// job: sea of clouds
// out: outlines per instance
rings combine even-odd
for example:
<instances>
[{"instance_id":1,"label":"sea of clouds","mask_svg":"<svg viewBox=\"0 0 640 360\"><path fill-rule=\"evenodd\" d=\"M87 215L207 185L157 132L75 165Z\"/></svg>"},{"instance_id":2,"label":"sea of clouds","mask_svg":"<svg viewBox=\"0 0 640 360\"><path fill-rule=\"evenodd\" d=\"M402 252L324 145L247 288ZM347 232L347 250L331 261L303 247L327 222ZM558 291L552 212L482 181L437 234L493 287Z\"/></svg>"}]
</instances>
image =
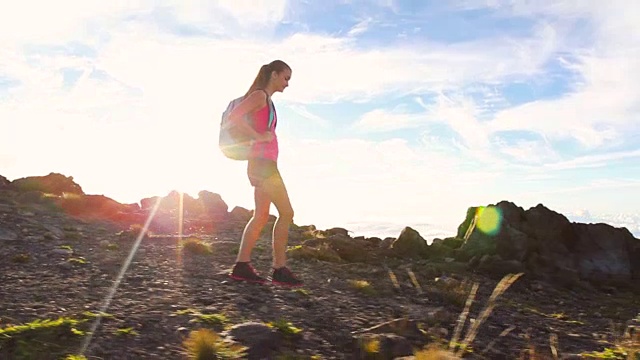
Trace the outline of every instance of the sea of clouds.
<instances>
[{"instance_id":1,"label":"sea of clouds","mask_svg":"<svg viewBox=\"0 0 640 360\"><path fill-rule=\"evenodd\" d=\"M386 222L382 221L355 221L336 225L326 226L316 226L321 229L337 226L345 228L350 231L351 236L379 237L383 239L386 237L398 237L404 228L408 226L419 232L422 237L430 244L433 239L451 237L456 235L458 225L438 226L432 223L420 222L410 222L390 221ZM605 223L615 227L626 228L633 234L633 236L640 239L640 214L592 214L587 211L579 211L577 212L564 214L569 221L580 223Z\"/></svg>"}]
</instances>

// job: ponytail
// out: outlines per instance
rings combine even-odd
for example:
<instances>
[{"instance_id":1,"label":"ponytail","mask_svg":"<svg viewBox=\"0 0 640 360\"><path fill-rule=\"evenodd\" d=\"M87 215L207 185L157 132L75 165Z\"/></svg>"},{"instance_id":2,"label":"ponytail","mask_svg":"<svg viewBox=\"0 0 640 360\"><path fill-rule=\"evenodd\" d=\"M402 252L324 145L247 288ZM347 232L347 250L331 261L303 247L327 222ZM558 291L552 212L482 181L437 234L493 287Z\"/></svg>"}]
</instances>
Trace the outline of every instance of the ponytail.
<instances>
[{"instance_id":1,"label":"ponytail","mask_svg":"<svg viewBox=\"0 0 640 360\"><path fill-rule=\"evenodd\" d=\"M253 83L245 95L246 97L254 91L260 89L264 89L268 84L270 77L271 73L269 64L264 64L266 65L262 65Z\"/></svg>"}]
</instances>

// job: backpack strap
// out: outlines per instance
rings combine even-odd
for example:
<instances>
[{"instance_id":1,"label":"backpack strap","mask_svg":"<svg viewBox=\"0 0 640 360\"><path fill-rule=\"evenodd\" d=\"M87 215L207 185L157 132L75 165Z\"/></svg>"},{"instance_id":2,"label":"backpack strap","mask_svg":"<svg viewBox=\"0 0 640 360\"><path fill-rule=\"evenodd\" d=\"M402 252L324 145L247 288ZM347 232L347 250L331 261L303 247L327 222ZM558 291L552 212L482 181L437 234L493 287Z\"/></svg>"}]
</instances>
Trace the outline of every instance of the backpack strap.
<instances>
[{"instance_id":1,"label":"backpack strap","mask_svg":"<svg viewBox=\"0 0 640 360\"><path fill-rule=\"evenodd\" d=\"M267 98L267 104L269 107L269 117L267 129L271 130L273 124L275 120L275 107L273 103L270 98L269 94L264 89L260 89L266 94Z\"/></svg>"}]
</instances>

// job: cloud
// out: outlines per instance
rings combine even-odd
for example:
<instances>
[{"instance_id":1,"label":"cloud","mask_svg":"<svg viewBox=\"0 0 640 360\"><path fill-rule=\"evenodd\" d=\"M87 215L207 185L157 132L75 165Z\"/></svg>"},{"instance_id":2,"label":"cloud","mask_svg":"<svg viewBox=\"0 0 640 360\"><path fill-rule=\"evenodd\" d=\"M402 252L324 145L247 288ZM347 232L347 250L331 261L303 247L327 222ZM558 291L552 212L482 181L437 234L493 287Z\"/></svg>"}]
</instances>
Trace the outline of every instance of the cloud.
<instances>
[{"instance_id":1,"label":"cloud","mask_svg":"<svg viewBox=\"0 0 640 360\"><path fill-rule=\"evenodd\" d=\"M586 147L597 147L612 141L623 135L618 129L628 128L637 123L636 110L640 95L640 67L626 56L614 56L606 57L586 56L573 66L584 82L572 92L556 99L534 101L498 112L490 126L493 131L501 131L519 129L525 129L538 132L549 138L556 139L573 138Z\"/></svg>"},{"instance_id":2,"label":"cloud","mask_svg":"<svg viewBox=\"0 0 640 360\"><path fill-rule=\"evenodd\" d=\"M301 104L294 103L296 104L287 104L288 109L292 110L295 113L305 119L311 120L315 124L323 128L326 128L330 126L330 121L309 111L307 107Z\"/></svg>"},{"instance_id":3,"label":"cloud","mask_svg":"<svg viewBox=\"0 0 640 360\"><path fill-rule=\"evenodd\" d=\"M102 43L104 36L116 29L129 26L137 21L151 25L185 25L196 30L215 33L223 30L257 34L264 34L285 18L287 7L287 0L237 0L233 1L225 0L210 1L196 0L190 1L168 0L161 3L149 0L136 0L124 2L118 2L94 0L62 0L54 3L31 0L26 0L7 8L0 14L0 44L22 45L31 43L36 44L63 44L71 40L86 41L95 45Z\"/></svg>"},{"instance_id":4,"label":"cloud","mask_svg":"<svg viewBox=\"0 0 640 360\"><path fill-rule=\"evenodd\" d=\"M223 0L211 1L199 0L187 2L176 0L170 2L176 14L176 18L180 23L193 25L200 29L214 29L218 31L228 31L232 29L246 33L259 34L271 29L285 18L287 11L287 0Z\"/></svg>"},{"instance_id":5,"label":"cloud","mask_svg":"<svg viewBox=\"0 0 640 360\"><path fill-rule=\"evenodd\" d=\"M90 20L108 22L112 16L122 11L131 10L138 8L133 2L122 3L86 0L63 0L55 2L43 2L35 0L26 0L5 7L0 14L0 44L5 45L12 44L39 43L56 44L63 43L71 39L85 38L90 29Z\"/></svg>"},{"instance_id":6,"label":"cloud","mask_svg":"<svg viewBox=\"0 0 640 360\"><path fill-rule=\"evenodd\" d=\"M548 143L543 141L527 140L520 140L512 144L507 144L499 146L499 151L503 154L509 156L512 161L522 164L538 165L547 163L551 159L557 158L559 156Z\"/></svg>"},{"instance_id":7,"label":"cloud","mask_svg":"<svg viewBox=\"0 0 640 360\"><path fill-rule=\"evenodd\" d=\"M573 158L571 160L545 164L545 168L557 170L565 170L570 169L583 168L606 167L617 161L638 158L640 157L640 149L635 150L615 152L592 155Z\"/></svg>"},{"instance_id":8,"label":"cloud","mask_svg":"<svg viewBox=\"0 0 640 360\"><path fill-rule=\"evenodd\" d=\"M608 189L638 188L640 188L640 181L636 180L610 179L598 179L585 182L580 184L574 184L570 186L543 190L537 193L546 195L557 194L580 193Z\"/></svg>"},{"instance_id":9,"label":"cloud","mask_svg":"<svg viewBox=\"0 0 640 360\"><path fill-rule=\"evenodd\" d=\"M294 34L277 41L253 40L247 37L230 40L206 38L185 38L158 31L146 21L156 7L150 7L149 3L142 2L130 7L86 7L88 12L78 12L68 24L75 24L66 36L57 35L57 39L69 39L92 18L102 13L119 14L132 13L134 9L146 15L141 20L113 21L104 26L109 32L109 41L99 43L96 67L124 84L135 88L143 87L147 92L158 91L173 81L185 84L199 73L212 82L218 79L226 81L233 90L238 88L235 84L249 84L259 65L275 58L282 58L292 65L294 72L293 86L298 90L284 95L286 99L303 103L369 100L387 94L402 94L463 86L480 81L499 82L510 77L527 77L538 72L554 46L554 34L543 27L535 38L527 39L497 39L473 41L452 45L441 43L368 49L359 49L353 39L303 33ZM188 22L197 27L204 23L216 23L218 14L231 14L242 29L251 25L239 23L252 18L252 25L273 24L286 15L283 3L263 2L261 6L247 7L245 3L238 3L232 7L227 3L170 3L177 21ZM248 12L261 14L265 16L248 16ZM237 26L225 30L233 31Z\"/></svg>"},{"instance_id":10,"label":"cloud","mask_svg":"<svg viewBox=\"0 0 640 360\"><path fill-rule=\"evenodd\" d=\"M444 88L449 89L481 82L501 82L514 77L525 78L539 72L553 48L554 35L546 29L542 29L538 37L531 39L498 39L471 41L453 45L431 43L391 46L374 49L358 49L352 39L299 33L283 40L281 44L274 47L280 53L289 53L290 62L300 70L294 81L298 88L295 94L296 100L303 102L332 102L364 99L369 100L387 94L403 95L414 92L430 92Z\"/></svg>"},{"instance_id":11,"label":"cloud","mask_svg":"<svg viewBox=\"0 0 640 360\"><path fill-rule=\"evenodd\" d=\"M424 116L419 114L408 114L388 111L384 109L375 109L363 114L357 122L352 125L353 130L368 132L385 132L399 130L424 126Z\"/></svg>"},{"instance_id":12,"label":"cloud","mask_svg":"<svg viewBox=\"0 0 640 360\"><path fill-rule=\"evenodd\" d=\"M488 136L489 134L486 128L478 119L479 111L473 99L464 96L450 97L444 94L440 94L436 99L433 105L426 107L428 117L447 123L463 140L463 145L473 151L486 151L490 145Z\"/></svg>"},{"instance_id":13,"label":"cloud","mask_svg":"<svg viewBox=\"0 0 640 360\"><path fill-rule=\"evenodd\" d=\"M366 32L369 28L373 21L374 20L370 17L360 21L348 31L347 35L350 37L355 37Z\"/></svg>"}]
</instances>

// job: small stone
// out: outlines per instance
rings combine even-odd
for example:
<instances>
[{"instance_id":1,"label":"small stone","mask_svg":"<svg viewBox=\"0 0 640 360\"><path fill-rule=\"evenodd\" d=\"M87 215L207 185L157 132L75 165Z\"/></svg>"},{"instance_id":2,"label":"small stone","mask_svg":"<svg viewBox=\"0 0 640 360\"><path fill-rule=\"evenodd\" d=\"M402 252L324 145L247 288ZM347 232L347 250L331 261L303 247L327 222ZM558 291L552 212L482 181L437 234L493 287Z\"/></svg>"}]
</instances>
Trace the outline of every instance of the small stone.
<instances>
[{"instance_id":1,"label":"small stone","mask_svg":"<svg viewBox=\"0 0 640 360\"><path fill-rule=\"evenodd\" d=\"M15 233L15 232L5 229L0 228L0 241L14 241L18 239L18 234Z\"/></svg>"},{"instance_id":2,"label":"small stone","mask_svg":"<svg viewBox=\"0 0 640 360\"><path fill-rule=\"evenodd\" d=\"M531 286L532 290L537 291L541 291L545 288L544 287L542 284L538 282L535 282L531 284Z\"/></svg>"},{"instance_id":3,"label":"small stone","mask_svg":"<svg viewBox=\"0 0 640 360\"><path fill-rule=\"evenodd\" d=\"M439 335L441 339L442 338L447 338L449 335L449 331L445 328L439 327L434 329L435 333Z\"/></svg>"},{"instance_id":4,"label":"small stone","mask_svg":"<svg viewBox=\"0 0 640 360\"><path fill-rule=\"evenodd\" d=\"M64 231L59 228L58 227L47 224L44 224L43 226L48 232L52 234L55 239L61 239L65 237L65 235Z\"/></svg>"}]
</instances>

